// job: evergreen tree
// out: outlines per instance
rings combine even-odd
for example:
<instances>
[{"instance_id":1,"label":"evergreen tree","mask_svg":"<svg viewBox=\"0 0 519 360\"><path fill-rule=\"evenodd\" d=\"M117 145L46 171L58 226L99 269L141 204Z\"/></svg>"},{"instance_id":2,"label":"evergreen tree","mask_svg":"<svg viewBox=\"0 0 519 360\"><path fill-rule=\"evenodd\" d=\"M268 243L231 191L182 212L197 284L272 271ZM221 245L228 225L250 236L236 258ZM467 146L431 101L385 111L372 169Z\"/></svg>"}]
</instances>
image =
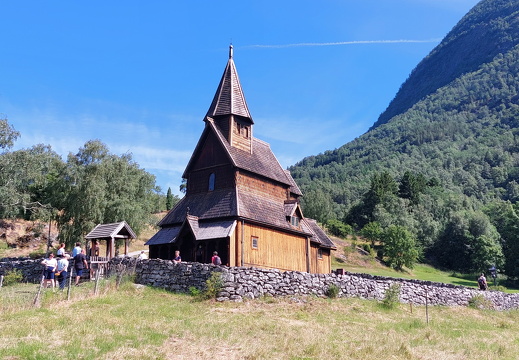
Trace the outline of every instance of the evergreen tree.
<instances>
[{"instance_id":1,"label":"evergreen tree","mask_svg":"<svg viewBox=\"0 0 519 360\"><path fill-rule=\"evenodd\" d=\"M166 210L168 210L168 211L172 208L173 204L173 199L172 192L170 187L168 187L166 198Z\"/></svg>"}]
</instances>

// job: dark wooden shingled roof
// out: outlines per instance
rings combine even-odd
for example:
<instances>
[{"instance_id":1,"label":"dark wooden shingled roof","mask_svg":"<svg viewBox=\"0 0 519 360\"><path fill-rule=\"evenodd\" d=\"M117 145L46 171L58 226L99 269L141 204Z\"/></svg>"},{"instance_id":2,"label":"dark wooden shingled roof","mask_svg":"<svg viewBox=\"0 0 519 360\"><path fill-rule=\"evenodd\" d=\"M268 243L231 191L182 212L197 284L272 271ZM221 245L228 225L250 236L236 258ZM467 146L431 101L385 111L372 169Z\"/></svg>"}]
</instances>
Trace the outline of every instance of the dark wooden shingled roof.
<instances>
[{"instance_id":1,"label":"dark wooden shingled roof","mask_svg":"<svg viewBox=\"0 0 519 360\"><path fill-rule=\"evenodd\" d=\"M187 195L179 201L176 205L158 224L160 227L183 223L187 214L192 214L203 220L208 219L231 217L238 217L236 191L230 187L225 189L218 189L211 192Z\"/></svg>"},{"instance_id":2,"label":"dark wooden shingled roof","mask_svg":"<svg viewBox=\"0 0 519 360\"><path fill-rule=\"evenodd\" d=\"M203 240L229 237L236 225L236 220L219 220L200 223L197 217L188 215L183 224L170 227L165 227L160 230L151 238L144 245L157 245L162 244L175 243L176 240L181 231L185 226L189 226L194 236L195 240Z\"/></svg>"},{"instance_id":3,"label":"dark wooden shingled roof","mask_svg":"<svg viewBox=\"0 0 519 360\"><path fill-rule=\"evenodd\" d=\"M214 123L211 118L207 123L208 123L210 127L218 136L218 138L232 161L234 166L271 179L275 180L284 184L292 186L292 182L289 178L272 151L269 144L256 138L253 138L252 153L231 146L220 130Z\"/></svg>"},{"instance_id":4,"label":"dark wooden shingled roof","mask_svg":"<svg viewBox=\"0 0 519 360\"><path fill-rule=\"evenodd\" d=\"M231 44L229 51L229 59L214 97L206 116L213 117L223 115L238 115L249 119L253 123L241 86L236 68L233 59L233 49Z\"/></svg>"},{"instance_id":5,"label":"dark wooden shingled roof","mask_svg":"<svg viewBox=\"0 0 519 360\"><path fill-rule=\"evenodd\" d=\"M314 242L319 243L321 246L336 250L336 246L326 234L319 226L316 220L308 218L304 218L301 222L303 229L313 234L311 241Z\"/></svg>"},{"instance_id":6,"label":"dark wooden shingled roof","mask_svg":"<svg viewBox=\"0 0 519 360\"><path fill-rule=\"evenodd\" d=\"M90 232L86 235L85 239L111 239L112 237L129 238L134 239L137 237L135 233L125 221L107 224L99 224Z\"/></svg>"}]
</instances>

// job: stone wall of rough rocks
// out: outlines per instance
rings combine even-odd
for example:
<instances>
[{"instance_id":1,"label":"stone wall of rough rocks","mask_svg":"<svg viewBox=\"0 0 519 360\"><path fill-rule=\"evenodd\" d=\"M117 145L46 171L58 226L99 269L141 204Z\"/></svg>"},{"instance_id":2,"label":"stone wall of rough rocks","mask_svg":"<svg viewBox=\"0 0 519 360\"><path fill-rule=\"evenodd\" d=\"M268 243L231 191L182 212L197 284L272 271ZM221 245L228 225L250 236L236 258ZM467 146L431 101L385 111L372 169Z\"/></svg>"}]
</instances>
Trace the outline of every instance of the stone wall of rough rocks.
<instances>
[{"instance_id":1,"label":"stone wall of rough rocks","mask_svg":"<svg viewBox=\"0 0 519 360\"><path fill-rule=\"evenodd\" d=\"M382 300L388 288L395 283L400 284L400 301L404 303L425 304L426 298L430 305L466 306L475 295L482 295L492 303L496 310L519 309L519 294L511 294L495 291L481 291L471 288L427 281L400 279L349 273L343 275L329 274L312 274L292 271L282 272L278 270L238 267L215 266L211 264L205 264L184 262L176 265L172 261L159 259L141 260L126 257L111 259L108 274L135 273L136 282L177 292L189 292L190 286L203 289L206 281L214 271L221 273L223 284L218 300L223 301L229 300L240 301L246 298L254 299L263 296L300 296L311 295L324 297L331 285L339 287L339 297L357 297L367 299ZM41 258L36 260L18 260L0 261L0 275L13 268L21 269L25 281L36 283L40 281L42 272Z\"/></svg>"},{"instance_id":2,"label":"stone wall of rough rocks","mask_svg":"<svg viewBox=\"0 0 519 360\"><path fill-rule=\"evenodd\" d=\"M23 282L38 283L42 280L41 279L43 274L44 266L40 264L43 259L37 259L35 260L27 258L5 258L0 261L0 275L4 275L8 272L14 269L17 269L21 271L23 275Z\"/></svg>"},{"instance_id":3,"label":"stone wall of rough rocks","mask_svg":"<svg viewBox=\"0 0 519 360\"><path fill-rule=\"evenodd\" d=\"M347 273L343 275L329 274L313 274L289 271L283 272L276 270L252 268L216 266L210 264L188 263L175 264L171 261L155 260L140 260L136 267L136 281L143 284L179 292L188 292L191 286L203 289L206 280L210 277L211 273L216 271L222 274L223 286L218 298L221 301L229 300L240 301L246 298L254 299L263 296L287 296L312 295L325 297L329 286L334 285L339 287L339 297L357 297L367 299L382 300L388 288L395 283L400 284L400 301L404 303L425 304L427 300L430 305L466 306L470 300L477 295L482 295L492 303L494 308L500 310L519 309L519 294L511 294L495 291L481 291L471 288L427 281L399 279L368 275Z\"/></svg>"}]
</instances>

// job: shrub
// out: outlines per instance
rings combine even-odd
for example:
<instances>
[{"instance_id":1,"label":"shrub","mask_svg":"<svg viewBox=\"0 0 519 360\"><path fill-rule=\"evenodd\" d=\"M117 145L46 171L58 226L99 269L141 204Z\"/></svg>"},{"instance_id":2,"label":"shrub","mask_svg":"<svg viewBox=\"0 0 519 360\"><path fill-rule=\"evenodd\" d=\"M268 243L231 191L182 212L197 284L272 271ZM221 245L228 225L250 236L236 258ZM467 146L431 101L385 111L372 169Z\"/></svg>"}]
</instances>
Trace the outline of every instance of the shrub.
<instances>
[{"instance_id":1,"label":"shrub","mask_svg":"<svg viewBox=\"0 0 519 360\"><path fill-rule=\"evenodd\" d=\"M325 293L328 298L337 298L339 294L340 290L340 289L336 284L332 284L330 285L329 285Z\"/></svg>"},{"instance_id":2,"label":"shrub","mask_svg":"<svg viewBox=\"0 0 519 360\"><path fill-rule=\"evenodd\" d=\"M382 301L383 308L384 307L388 309L392 309L396 307L399 303L400 289L401 289L400 284L394 283L389 286L390 287L386 290L384 298Z\"/></svg>"},{"instance_id":3,"label":"shrub","mask_svg":"<svg viewBox=\"0 0 519 360\"><path fill-rule=\"evenodd\" d=\"M4 276L3 285L6 286L12 285L18 283L20 283L23 279L23 275L20 269L13 269L8 271L7 271Z\"/></svg>"},{"instance_id":4,"label":"shrub","mask_svg":"<svg viewBox=\"0 0 519 360\"><path fill-rule=\"evenodd\" d=\"M482 294L478 294L469 299L468 304L469 307L479 309L492 309L493 305L491 301L484 297Z\"/></svg>"},{"instance_id":5,"label":"shrub","mask_svg":"<svg viewBox=\"0 0 519 360\"><path fill-rule=\"evenodd\" d=\"M202 291L194 286L190 286L188 290L190 295L196 297L200 296L201 292Z\"/></svg>"},{"instance_id":6,"label":"shrub","mask_svg":"<svg viewBox=\"0 0 519 360\"><path fill-rule=\"evenodd\" d=\"M217 272L212 272L210 276L205 283L205 289L202 291L198 289L193 286L189 288L190 294L194 296L196 300L203 301L201 300L215 299L218 295L223 287L223 283L221 273Z\"/></svg>"}]
</instances>

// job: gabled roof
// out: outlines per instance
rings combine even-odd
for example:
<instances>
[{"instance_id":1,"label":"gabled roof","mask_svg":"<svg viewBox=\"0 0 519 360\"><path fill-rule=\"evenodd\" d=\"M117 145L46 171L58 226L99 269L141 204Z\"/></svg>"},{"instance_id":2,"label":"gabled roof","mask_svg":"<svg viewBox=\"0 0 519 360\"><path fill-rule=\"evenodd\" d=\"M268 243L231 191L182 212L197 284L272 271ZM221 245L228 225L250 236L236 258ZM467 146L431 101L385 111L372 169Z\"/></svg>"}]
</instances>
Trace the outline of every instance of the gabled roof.
<instances>
[{"instance_id":1,"label":"gabled roof","mask_svg":"<svg viewBox=\"0 0 519 360\"><path fill-rule=\"evenodd\" d=\"M301 191L297 187L289 172L284 170L270 148L269 144L256 138L252 138L254 151L251 153L231 146L212 118L207 118L206 125L184 172L183 177L186 178L189 171L196 159L198 154L201 150L209 133L212 132L216 135L217 139L222 146L222 149L228 157L233 166L279 182L290 186L291 192L301 195Z\"/></svg>"},{"instance_id":2,"label":"gabled roof","mask_svg":"<svg viewBox=\"0 0 519 360\"><path fill-rule=\"evenodd\" d=\"M253 143L252 147L253 151L252 153L236 148L230 145L222 133L214 123L213 121L208 121L209 126L214 130L232 161L233 165L237 167L268 178L275 180L284 184L292 186L292 183L269 146L269 144L256 138L252 139Z\"/></svg>"},{"instance_id":3,"label":"gabled roof","mask_svg":"<svg viewBox=\"0 0 519 360\"><path fill-rule=\"evenodd\" d=\"M289 170L285 169L284 171L291 184L291 186L290 190L293 194L302 196L302 193L292 176Z\"/></svg>"},{"instance_id":4,"label":"gabled roof","mask_svg":"<svg viewBox=\"0 0 519 360\"><path fill-rule=\"evenodd\" d=\"M144 245L157 245L162 244L173 243L176 239L180 231L181 227L181 225L180 225L173 227L163 228L161 229L150 238Z\"/></svg>"},{"instance_id":5,"label":"gabled roof","mask_svg":"<svg viewBox=\"0 0 519 360\"><path fill-rule=\"evenodd\" d=\"M126 222L122 220L122 222L106 224L99 224L90 232L84 237L87 239L109 239L117 237L120 238L130 238L134 239L138 237Z\"/></svg>"},{"instance_id":6,"label":"gabled roof","mask_svg":"<svg viewBox=\"0 0 519 360\"><path fill-rule=\"evenodd\" d=\"M324 247L336 250L336 246L332 241L326 234L318 225L316 220L308 218L304 218L301 222L303 229L313 234L311 241L319 244Z\"/></svg>"},{"instance_id":7,"label":"gabled roof","mask_svg":"<svg viewBox=\"0 0 519 360\"><path fill-rule=\"evenodd\" d=\"M184 229L189 228L189 231L192 233L195 240L205 240L223 238L229 237L236 227L236 220L220 220L208 222L199 222L199 217L188 215L182 224L177 226L161 228L154 236L147 241L144 245L157 245L162 244L175 243L179 235Z\"/></svg>"},{"instance_id":8,"label":"gabled roof","mask_svg":"<svg viewBox=\"0 0 519 360\"><path fill-rule=\"evenodd\" d=\"M186 195L168 213L158 224L160 227L183 223L187 214L192 214L202 220L238 216L236 190L229 188L224 189L217 189L210 192Z\"/></svg>"},{"instance_id":9,"label":"gabled roof","mask_svg":"<svg viewBox=\"0 0 519 360\"><path fill-rule=\"evenodd\" d=\"M206 116L213 117L223 115L238 115L249 119L253 123L241 86L236 68L233 59L233 48L231 44L229 51L229 59L214 97Z\"/></svg>"}]
</instances>

